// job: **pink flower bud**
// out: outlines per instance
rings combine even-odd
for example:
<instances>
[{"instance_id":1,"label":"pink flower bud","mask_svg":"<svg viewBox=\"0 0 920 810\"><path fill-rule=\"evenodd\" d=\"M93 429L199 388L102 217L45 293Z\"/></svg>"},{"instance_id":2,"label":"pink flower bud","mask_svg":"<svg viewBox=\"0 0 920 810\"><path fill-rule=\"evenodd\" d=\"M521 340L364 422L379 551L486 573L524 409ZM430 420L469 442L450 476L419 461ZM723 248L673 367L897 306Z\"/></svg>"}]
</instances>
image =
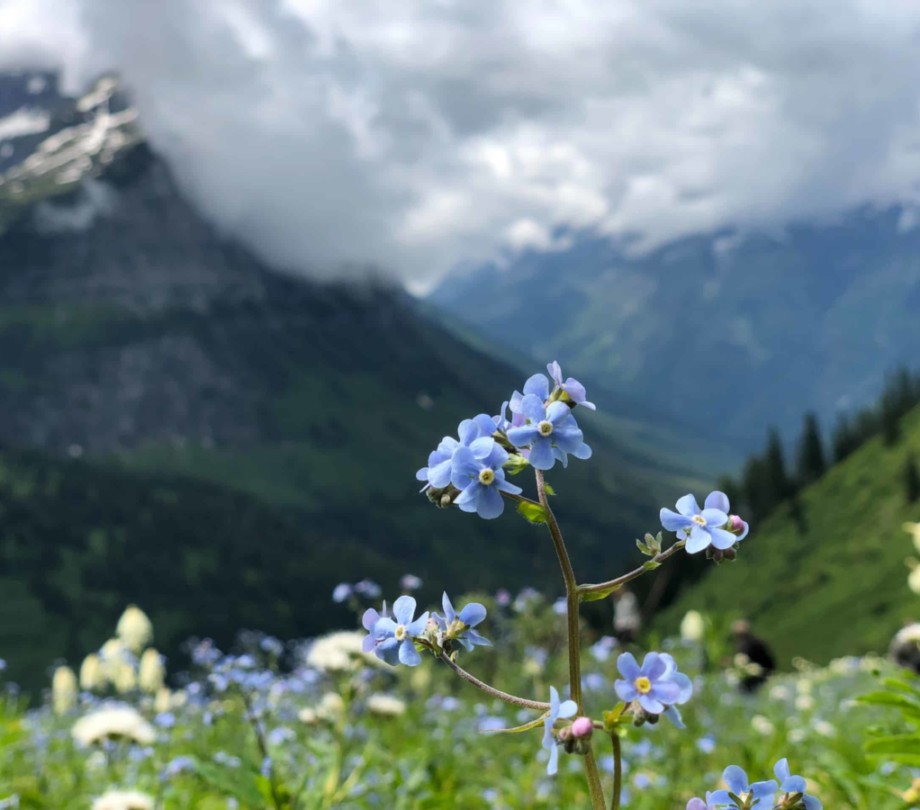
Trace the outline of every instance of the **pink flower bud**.
<instances>
[{"instance_id":1,"label":"pink flower bud","mask_svg":"<svg viewBox=\"0 0 920 810\"><path fill-rule=\"evenodd\" d=\"M588 738L593 734L593 722L590 718L583 716L577 718L572 722L571 729L572 737L581 739Z\"/></svg>"},{"instance_id":2,"label":"pink flower bud","mask_svg":"<svg viewBox=\"0 0 920 810\"><path fill-rule=\"evenodd\" d=\"M739 535L744 529L745 525L743 520L738 515L731 515L729 518L729 523L728 530Z\"/></svg>"}]
</instances>

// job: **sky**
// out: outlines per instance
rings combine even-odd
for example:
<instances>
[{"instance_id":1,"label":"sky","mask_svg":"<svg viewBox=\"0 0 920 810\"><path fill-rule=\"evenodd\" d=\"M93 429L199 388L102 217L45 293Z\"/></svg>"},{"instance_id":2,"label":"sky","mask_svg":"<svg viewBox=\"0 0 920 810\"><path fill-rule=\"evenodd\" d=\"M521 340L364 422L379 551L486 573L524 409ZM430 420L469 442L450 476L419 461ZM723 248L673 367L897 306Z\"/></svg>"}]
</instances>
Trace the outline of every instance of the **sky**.
<instances>
[{"instance_id":1,"label":"sky","mask_svg":"<svg viewBox=\"0 0 920 810\"><path fill-rule=\"evenodd\" d=\"M133 94L152 143L170 161L183 188L222 229L242 237L268 260L298 272L337 277L378 267L422 292L451 270L528 250L563 250L572 232L587 231L629 238L640 251L687 234L724 228L779 228L793 219L833 216L855 205L917 202L920 181L920 4L911 0L610 0L117 0L0 0L0 67L59 65L71 90L103 70L118 69Z\"/></svg>"}]
</instances>

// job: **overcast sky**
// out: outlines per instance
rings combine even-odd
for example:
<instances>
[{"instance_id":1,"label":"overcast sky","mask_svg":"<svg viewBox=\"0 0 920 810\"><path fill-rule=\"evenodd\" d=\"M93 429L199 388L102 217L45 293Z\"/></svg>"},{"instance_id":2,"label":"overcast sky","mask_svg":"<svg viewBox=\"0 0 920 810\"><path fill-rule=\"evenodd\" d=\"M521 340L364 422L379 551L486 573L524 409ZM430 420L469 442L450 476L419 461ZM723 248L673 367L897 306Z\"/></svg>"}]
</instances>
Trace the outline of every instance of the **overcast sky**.
<instances>
[{"instance_id":1,"label":"overcast sky","mask_svg":"<svg viewBox=\"0 0 920 810\"><path fill-rule=\"evenodd\" d=\"M571 228L637 234L645 247L691 232L724 227L776 227L793 218L830 215L858 203L914 200L920 185L920 2L901 0L449 0L0 0L0 59L4 65L60 63L72 88L99 70L117 68L131 87L154 145L171 160L185 188L220 225L246 238L271 261L324 274L367 261L386 267L420 290L454 267L527 247L558 249L553 230Z\"/></svg>"}]
</instances>

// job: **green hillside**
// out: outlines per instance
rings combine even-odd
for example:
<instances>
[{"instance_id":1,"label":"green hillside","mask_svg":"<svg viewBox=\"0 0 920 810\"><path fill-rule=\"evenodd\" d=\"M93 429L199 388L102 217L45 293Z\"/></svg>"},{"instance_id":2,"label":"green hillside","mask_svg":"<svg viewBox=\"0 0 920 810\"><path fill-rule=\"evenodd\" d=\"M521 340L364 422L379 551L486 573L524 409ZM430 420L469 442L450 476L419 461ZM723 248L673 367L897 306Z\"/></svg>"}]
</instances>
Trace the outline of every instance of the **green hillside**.
<instances>
[{"instance_id":1,"label":"green hillside","mask_svg":"<svg viewBox=\"0 0 920 810\"><path fill-rule=\"evenodd\" d=\"M903 471L909 453L920 458L920 406L902 419L900 440L890 448L876 437L800 494L797 517L786 503L759 525L742 544L738 562L712 568L697 585L689 589L659 618L659 626L673 628L685 611L691 608L728 617L750 617L756 633L768 640L778 654L783 668L797 655L821 663L838 656L883 650L906 618L920 619L920 598L908 589L905 559L913 553L910 538L902 529L903 522L920 520L920 501L906 503Z\"/></svg>"}]
</instances>

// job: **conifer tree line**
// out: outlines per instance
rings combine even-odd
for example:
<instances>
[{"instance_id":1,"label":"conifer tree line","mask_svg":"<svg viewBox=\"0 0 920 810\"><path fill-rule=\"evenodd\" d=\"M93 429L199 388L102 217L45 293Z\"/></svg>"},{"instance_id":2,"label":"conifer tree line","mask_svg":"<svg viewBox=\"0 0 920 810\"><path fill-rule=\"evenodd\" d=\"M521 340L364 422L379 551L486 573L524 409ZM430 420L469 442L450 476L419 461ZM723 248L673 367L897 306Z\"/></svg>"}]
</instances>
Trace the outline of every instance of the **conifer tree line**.
<instances>
[{"instance_id":1,"label":"conifer tree line","mask_svg":"<svg viewBox=\"0 0 920 810\"><path fill-rule=\"evenodd\" d=\"M845 459L873 437L880 436L887 446L895 446L900 439L900 423L903 416L920 403L920 374L901 368L887 377L882 393L877 403L850 414L840 415L828 440L823 437L817 416L810 412L804 416L802 429L795 447L794 456L788 464L780 435L774 427L769 430L764 452L750 456L738 478L724 477L719 484L733 502L741 502L752 519L761 520L780 504L796 497L799 490L819 479L829 468ZM920 470L914 457L908 457L904 467L904 496L909 503L920 499Z\"/></svg>"}]
</instances>

